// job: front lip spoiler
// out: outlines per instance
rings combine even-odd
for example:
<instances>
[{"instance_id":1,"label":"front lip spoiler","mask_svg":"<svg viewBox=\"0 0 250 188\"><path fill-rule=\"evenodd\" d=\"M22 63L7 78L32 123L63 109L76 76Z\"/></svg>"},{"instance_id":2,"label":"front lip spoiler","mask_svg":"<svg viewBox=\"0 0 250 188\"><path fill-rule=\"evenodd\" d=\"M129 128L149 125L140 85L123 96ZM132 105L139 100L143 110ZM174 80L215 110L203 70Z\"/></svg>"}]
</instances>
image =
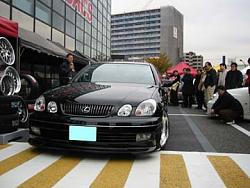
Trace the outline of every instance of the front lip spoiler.
<instances>
[{"instance_id":1,"label":"front lip spoiler","mask_svg":"<svg viewBox=\"0 0 250 188\"><path fill-rule=\"evenodd\" d=\"M143 128L158 127L159 125L160 124L144 125L100 125L96 124L98 125L93 125L83 124L83 126L90 127L94 127L109 128L127 128L125 127L132 128ZM50 124L54 122L41 120L34 119L30 119L30 121L44 123ZM65 123L55 122L56 124L63 125L68 125L71 123Z\"/></svg>"},{"instance_id":2,"label":"front lip spoiler","mask_svg":"<svg viewBox=\"0 0 250 188\"><path fill-rule=\"evenodd\" d=\"M63 149L75 151L77 151L89 153L96 153L115 154L122 154L120 153L129 154L137 154L150 153L156 150L156 146L145 147L141 146L127 147L112 147L92 146L74 145L70 143L59 142L54 140L48 140L46 141L36 136L31 135L28 142L32 145L43 148L54 149L60 150ZM126 144L123 145L126 146Z\"/></svg>"}]
</instances>

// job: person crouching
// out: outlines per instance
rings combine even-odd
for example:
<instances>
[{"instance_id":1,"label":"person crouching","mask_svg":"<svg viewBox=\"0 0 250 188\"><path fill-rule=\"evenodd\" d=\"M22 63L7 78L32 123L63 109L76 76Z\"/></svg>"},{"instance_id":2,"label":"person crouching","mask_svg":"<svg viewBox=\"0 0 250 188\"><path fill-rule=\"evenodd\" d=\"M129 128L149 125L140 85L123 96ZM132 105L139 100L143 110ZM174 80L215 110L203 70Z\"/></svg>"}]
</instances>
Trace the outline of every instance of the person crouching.
<instances>
[{"instance_id":1,"label":"person crouching","mask_svg":"<svg viewBox=\"0 0 250 188\"><path fill-rule=\"evenodd\" d=\"M220 118L226 122L226 124L230 125L235 123L235 120L241 118L239 117L243 114L243 110L241 105L239 101L232 96L232 95L227 92L225 87L223 86L219 86L218 85L217 90L219 96L218 98L212 107L212 111L211 112L219 115Z\"/></svg>"}]
</instances>

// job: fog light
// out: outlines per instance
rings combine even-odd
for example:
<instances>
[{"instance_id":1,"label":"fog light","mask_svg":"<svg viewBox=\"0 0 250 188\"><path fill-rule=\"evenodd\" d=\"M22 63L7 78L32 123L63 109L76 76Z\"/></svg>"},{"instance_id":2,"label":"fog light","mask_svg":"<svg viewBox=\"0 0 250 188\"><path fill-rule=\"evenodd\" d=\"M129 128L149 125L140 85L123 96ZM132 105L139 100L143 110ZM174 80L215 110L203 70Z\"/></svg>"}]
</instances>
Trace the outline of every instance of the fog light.
<instances>
[{"instance_id":1,"label":"fog light","mask_svg":"<svg viewBox=\"0 0 250 188\"><path fill-rule=\"evenodd\" d=\"M140 133L136 135L136 141L145 141L150 139L151 137L151 133Z\"/></svg>"},{"instance_id":2,"label":"fog light","mask_svg":"<svg viewBox=\"0 0 250 188\"><path fill-rule=\"evenodd\" d=\"M42 134L41 133L40 128L36 127L31 127L32 132L38 135Z\"/></svg>"}]
</instances>

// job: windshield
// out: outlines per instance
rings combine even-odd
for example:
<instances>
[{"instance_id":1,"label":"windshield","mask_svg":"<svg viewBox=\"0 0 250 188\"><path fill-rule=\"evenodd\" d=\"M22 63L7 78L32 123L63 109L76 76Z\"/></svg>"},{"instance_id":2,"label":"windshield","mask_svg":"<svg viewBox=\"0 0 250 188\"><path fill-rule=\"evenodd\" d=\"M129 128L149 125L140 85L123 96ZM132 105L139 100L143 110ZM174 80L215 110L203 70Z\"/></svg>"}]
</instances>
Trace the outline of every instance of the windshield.
<instances>
[{"instance_id":1,"label":"windshield","mask_svg":"<svg viewBox=\"0 0 250 188\"><path fill-rule=\"evenodd\" d=\"M130 63L132 64L94 64L89 66L82 70L82 72L76 77L75 82L90 82L94 83L98 82L119 83L127 83L146 84L155 85L155 81L154 78L153 73L150 66L144 64L140 65Z\"/></svg>"}]
</instances>

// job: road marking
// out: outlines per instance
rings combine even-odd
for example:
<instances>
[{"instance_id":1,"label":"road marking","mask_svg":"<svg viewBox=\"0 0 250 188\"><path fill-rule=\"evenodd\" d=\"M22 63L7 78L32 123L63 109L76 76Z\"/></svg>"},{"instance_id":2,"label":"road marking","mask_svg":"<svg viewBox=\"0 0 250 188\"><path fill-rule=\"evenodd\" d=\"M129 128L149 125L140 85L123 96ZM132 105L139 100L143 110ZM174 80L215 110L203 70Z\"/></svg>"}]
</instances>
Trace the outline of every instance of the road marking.
<instances>
[{"instance_id":1,"label":"road marking","mask_svg":"<svg viewBox=\"0 0 250 188\"><path fill-rule=\"evenodd\" d=\"M190 180L192 188L201 188L199 187L206 188L221 187L225 187L224 183L223 182L220 178L215 170L209 161L206 155L195 155L191 153L184 153L183 156L186 166Z\"/></svg>"},{"instance_id":2,"label":"road marking","mask_svg":"<svg viewBox=\"0 0 250 188\"><path fill-rule=\"evenodd\" d=\"M125 184L132 166L133 164L133 159L129 160L130 159L125 159L117 160L114 159L109 161L97 177L91 185L90 187L93 188L107 187L112 188L124 187Z\"/></svg>"},{"instance_id":3,"label":"road marking","mask_svg":"<svg viewBox=\"0 0 250 188\"><path fill-rule=\"evenodd\" d=\"M204 150L204 151L209 152L214 152L216 151L214 147L212 146L208 140L202 133L199 128L198 128L193 120L187 116L184 116L184 118L187 122L192 131L199 142ZM179 110L184 114L186 112L182 109Z\"/></svg>"},{"instance_id":4,"label":"road marking","mask_svg":"<svg viewBox=\"0 0 250 188\"><path fill-rule=\"evenodd\" d=\"M236 124L232 124L231 126L235 128L249 137L250 137L250 131L247 130Z\"/></svg>"},{"instance_id":5,"label":"road marking","mask_svg":"<svg viewBox=\"0 0 250 188\"><path fill-rule=\"evenodd\" d=\"M89 187L98 175L102 169L103 169L107 162L107 159L84 159L70 172L54 186L52 187L55 188L68 188L70 184L70 187L77 188Z\"/></svg>"},{"instance_id":6,"label":"road marking","mask_svg":"<svg viewBox=\"0 0 250 188\"><path fill-rule=\"evenodd\" d=\"M33 176L37 173L46 168L54 162L60 158L60 156L57 156L45 154L41 154L36 157L21 165L14 169L13 169L6 173L1 176L0 177L1 187L10 187L16 187L24 182Z\"/></svg>"},{"instance_id":7,"label":"road marking","mask_svg":"<svg viewBox=\"0 0 250 188\"><path fill-rule=\"evenodd\" d=\"M159 187L159 183L160 179L159 175L160 169L160 157L159 152L155 152L147 156L147 155L143 157L141 156L137 157L134 162L127 181L125 185L126 188L136 188L134 187L140 188L151 187L149 188Z\"/></svg>"},{"instance_id":8,"label":"road marking","mask_svg":"<svg viewBox=\"0 0 250 188\"><path fill-rule=\"evenodd\" d=\"M4 160L9 162L14 158L18 158L20 164L15 165L10 169L0 175L0 187L6 187L10 188L19 187L56 187L65 188L72 187L76 188L85 187L111 187L142 187L146 188L157 187L200 187L208 188L217 187L237 187L236 184L240 187L250 187L249 179L250 173L250 154L224 153L194 152L166 151L156 152L149 154L132 157L118 157L112 156L111 160L107 157L96 155L84 155L84 159L78 157L67 160L63 157L61 152L54 152L43 150L36 156L28 160L21 153L28 152L18 149L21 151L13 156L13 152L9 152L10 156L0 162L0 171L3 166ZM29 144L12 143L12 146L5 148L0 151L8 150L16 145L26 148ZM215 158L216 162L214 162L208 158ZM36 151L33 148L28 150Z\"/></svg>"},{"instance_id":9,"label":"road marking","mask_svg":"<svg viewBox=\"0 0 250 188\"><path fill-rule=\"evenodd\" d=\"M237 188L250 187L250 179L242 170L231 158L223 156L208 156L208 158L214 167L226 186L230 188Z\"/></svg>"},{"instance_id":10,"label":"road marking","mask_svg":"<svg viewBox=\"0 0 250 188\"><path fill-rule=\"evenodd\" d=\"M48 188L52 187L54 185L70 171L80 162L80 159L78 158L63 156L58 160L42 171L32 177L19 186L21 188L39 187Z\"/></svg>"},{"instance_id":11,"label":"road marking","mask_svg":"<svg viewBox=\"0 0 250 188\"><path fill-rule=\"evenodd\" d=\"M37 150L36 150L32 148L25 150L11 157L4 160L0 161L0 175L1 175L7 172L12 169L13 169L22 164L26 162L40 154Z\"/></svg>"},{"instance_id":12,"label":"road marking","mask_svg":"<svg viewBox=\"0 0 250 188\"><path fill-rule=\"evenodd\" d=\"M13 144L8 147L1 150L0 151L0 161L5 160L3 159L9 158L9 157L21 152L29 148L31 148L31 146L29 144L25 143L26 144L22 143L21 144L19 143L15 143Z\"/></svg>"},{"instance_id":13,"label":"road marking","mask_svg":"<svg viewBox=\"0 0 250 188\"><path fill-rule=\"evenodd\" d=\"M7 148L8 147L12 145L8 144L3 144L5 145L0 144L0 150L3 149Z\"/></svg>"},{"instance_id":14,"label":"road marking","mask_svg":"<svg viewBox=\"0 0 250 188\"><path fill-rule=\"evenodd\" d=\"M190 116L195 117L207 117L207 115L201 114L167 114L170 116L187 116L192 117Z\"/></svg>"},{"instance_id":15,"label":"road marking","mask_svg":"<svg viewBox=\"0 0 250 188\"><path fill-rule=\"evenodd\" d=\"M181 155L172 155L166 154L168 155L161 155L160 158L160 188L167 187L171 187L186 188L191 187L191 186L183 158Z\"/></svg>"},{"instance_id":16,"label":"road marking","mask_svg":"<svg viewBox=\"0 0 250 188\"><path fill-rule=\"evenodd\" d=\"M248 176L249 178L250 176L250 155L231 155L230 157L237 163L242 170L244 170L244 171Z\"/></svg>"}]
</instances>

